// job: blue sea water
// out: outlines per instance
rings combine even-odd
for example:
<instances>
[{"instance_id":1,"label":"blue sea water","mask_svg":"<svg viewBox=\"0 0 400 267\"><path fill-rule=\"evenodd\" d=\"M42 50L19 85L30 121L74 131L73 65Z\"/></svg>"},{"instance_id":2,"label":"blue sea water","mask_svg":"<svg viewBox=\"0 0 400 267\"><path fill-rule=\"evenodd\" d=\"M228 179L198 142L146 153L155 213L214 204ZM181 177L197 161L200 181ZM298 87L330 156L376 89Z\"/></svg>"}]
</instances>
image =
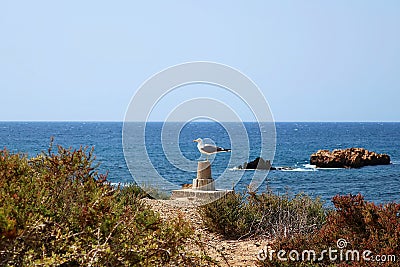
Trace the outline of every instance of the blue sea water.
<instances>
[{"instance_id":1,"label":"blue sea water","mask_svg":"<svg viewBox=\"0 0 400 267\"><path fill-rule=\"evenodd\" d=\"M382 203L392 201L400 202L400 123L336 123L301 122L297 123L276 123L276 148L273 166L286 166L295 168L291 171L275 171L265 172L266 180L259 188L260 192L268 185L273 191L282 193L288 190L293 193L305 192L313 196L320 196L328 202L336 194L362 193L367 200ZM122 144L122 122L0 122L0 146L15 152L22 152L32 156L48 149L50 138L54 136L54 142L63 146L76 148L80 145L94 147L97 161L101 163L100 172L109 172L109 180L114 183L129 183L134 181L125 161ZM180 152L167 158L164 154L161 139L162 123L148 123L146 127L146 147L149 158L159 174L175 184L191 183L195 175L196 163L200 155L192 140L198 137L207 137L213 139L219 146L230 147L230 137L226 130L218 123L206 122L190 122L180 129L178 144ZM369 150L391 155L392 165L366 167L358 169L315 170L307 166L310 155L320 149L348 148L349 147L363 147ZM243 176L235 186L236 190L243 190L249 185L253 172L233 170L235 166L240 165L244 162L232 162L230 153L216 155L213 164L213 177L218 178L224 171L235 181L235 177ZM260 155L260 131L255 123L244 123L249 137L250 152L248 161ZM175 167L172 163L175 156L184 158L193 163L185 170ZM152 177L143 169L140 173L151 183ZM240 148L236 147L235 153L240 153ZM223 184L225 188L233 185Z\"/></svg>"}]
</instances>

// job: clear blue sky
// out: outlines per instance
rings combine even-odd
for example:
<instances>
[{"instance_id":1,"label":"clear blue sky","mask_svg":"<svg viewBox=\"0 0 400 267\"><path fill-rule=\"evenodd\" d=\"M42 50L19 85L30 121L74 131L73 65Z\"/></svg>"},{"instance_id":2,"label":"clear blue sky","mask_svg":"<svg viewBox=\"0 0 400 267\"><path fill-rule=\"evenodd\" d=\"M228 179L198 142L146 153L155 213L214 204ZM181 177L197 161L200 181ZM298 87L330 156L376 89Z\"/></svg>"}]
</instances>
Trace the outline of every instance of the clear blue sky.
<instances>
[{"instance_id":1,"label":"clear blue sky","mask_svg":"<svg viewBox=\"0 0 400 267\"><path fill-rule=\"evenodd\" d=\"M134 92L148 77L169 66L188 61L213 61L229 65L240 70L256 82L265 94L277 121L400 121L400 1L239 1L148 1L14 1L2 0L0 4L0 89L1 109L0 120L123 120L126 109Z\"/></svg>"}]
</instances>

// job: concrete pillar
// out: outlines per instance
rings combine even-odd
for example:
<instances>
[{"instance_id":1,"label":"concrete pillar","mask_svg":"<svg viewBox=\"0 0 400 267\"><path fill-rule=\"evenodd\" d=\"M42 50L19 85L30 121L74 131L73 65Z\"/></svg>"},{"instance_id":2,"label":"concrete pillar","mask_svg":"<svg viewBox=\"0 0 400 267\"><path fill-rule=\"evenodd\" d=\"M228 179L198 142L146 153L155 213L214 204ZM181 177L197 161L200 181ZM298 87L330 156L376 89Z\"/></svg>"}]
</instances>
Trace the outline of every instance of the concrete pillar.
<instances>
[{"instance_id":1,"label":"concrete pillar","mask_svg":"<svg viewBox=\"0 0 400 267\"><path fill-rule=\"evenodd\" d=\"M211 165L209 161L200 161L198 162L197 175L197 179L212 179L211 170Z\"/></svg>"},{"instance_id":2,"label":"concrete pillar","mask_svg":"<svg viewBox=\"0 0 400 267\"><path fill-rule=\"evenodd\" d=\"M199 161L198 163L197 174L197 178L193 180L193 189L197 190L210 191L214 191L215 189L215 185L211 172L211 165L209 161Z\"/></svg>"}]
</instances>

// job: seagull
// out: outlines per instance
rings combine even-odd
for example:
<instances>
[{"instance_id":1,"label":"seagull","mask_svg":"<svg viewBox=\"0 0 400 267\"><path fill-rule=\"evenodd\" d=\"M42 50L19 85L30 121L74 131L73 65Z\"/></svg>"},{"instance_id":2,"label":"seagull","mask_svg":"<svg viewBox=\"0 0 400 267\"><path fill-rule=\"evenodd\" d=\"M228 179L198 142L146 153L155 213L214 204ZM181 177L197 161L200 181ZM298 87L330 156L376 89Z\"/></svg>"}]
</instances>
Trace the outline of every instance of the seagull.
<instances>
[{"instance_id":1,"label":"seagull","mask_svg":"<svg viewBox=\"0 0 400 267\"><path fill-rule=\"evenodd\" d=\"M201 154L206 154L206 158L208 162L208 156L214 154L222 152L229 152L232 150L230 149L226 149L209 144L204 144L202 139L200 138L197 139L192 141L198 143L197 147Z\"/></svg>"}]
</instances>

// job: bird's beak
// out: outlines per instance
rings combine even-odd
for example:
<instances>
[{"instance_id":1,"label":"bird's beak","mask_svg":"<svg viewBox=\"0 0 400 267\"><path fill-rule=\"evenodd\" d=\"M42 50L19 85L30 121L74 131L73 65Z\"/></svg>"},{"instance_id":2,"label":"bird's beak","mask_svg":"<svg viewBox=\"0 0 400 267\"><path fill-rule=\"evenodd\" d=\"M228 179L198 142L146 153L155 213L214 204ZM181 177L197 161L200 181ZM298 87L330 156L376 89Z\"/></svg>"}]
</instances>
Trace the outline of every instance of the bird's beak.
<instances>
[{"instance_id":1,"label":"bird's beak","mask_svg":"<svg viewBox=\"0 0 400 267\"><path fill-rule=\"evenodd\" d=\"M193 140L193 142L198 142L198 140Z\"/></svg>"}]
</instances>

